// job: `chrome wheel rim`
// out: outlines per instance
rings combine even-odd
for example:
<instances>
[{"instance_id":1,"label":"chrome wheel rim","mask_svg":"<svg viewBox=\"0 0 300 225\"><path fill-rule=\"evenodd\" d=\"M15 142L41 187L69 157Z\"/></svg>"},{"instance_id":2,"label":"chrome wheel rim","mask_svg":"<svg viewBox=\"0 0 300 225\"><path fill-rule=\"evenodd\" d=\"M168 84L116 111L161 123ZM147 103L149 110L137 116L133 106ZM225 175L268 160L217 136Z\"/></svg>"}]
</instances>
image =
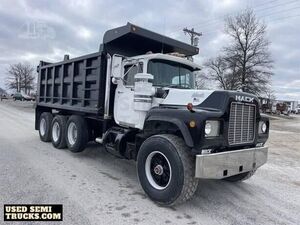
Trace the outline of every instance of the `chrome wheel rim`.
<instances>
[{"instance_id":1,"label":"chrome wheel rim","mask_svg":"<svg viewBox=\"0 0 300 225\"><path fill-rule=\"evenodd\" d=\"M46 132L46 121L43 117L40 121L40 129L39 127L40 133L43 137L44 136Z\"/></svg>"},{"instance_id":2,"label":"chrome wheel rim","mask_svg":"<svg viewBox=\"0 0 300 225\"><path fill-rule=\"evenodd\" d=\"M59 122L55 122L53 125L52 130L52 137L54 142L57 142L59 140L60 134L60 127L58 123Z\"/></svg>"},{"instance_id":3,"label":"chrome wheel rim","mask_svg":"<svg viewBox=\"0 0 300 225\"><path fill-rule=\"evenodd\" d=\"M77 133L77 128L74 122L71 122L68 127L68 140L71 145L74 145L76 143L77 137L78 131Z\"/></svg>"},{"instance_id":4,"label":"chrome wheel rim","mask_svg":"<svg viewBox=\"0 0 300 225\"><path fill-rule=\"evenodd\" d=\"M146 176L151 186L158 190L162 190L168 187L170 183L172 176L172 169L169 161L165 155L162 152L158 151L153 151L148 155L146 160L145 167Z\"/></svg>"}]
</instances>

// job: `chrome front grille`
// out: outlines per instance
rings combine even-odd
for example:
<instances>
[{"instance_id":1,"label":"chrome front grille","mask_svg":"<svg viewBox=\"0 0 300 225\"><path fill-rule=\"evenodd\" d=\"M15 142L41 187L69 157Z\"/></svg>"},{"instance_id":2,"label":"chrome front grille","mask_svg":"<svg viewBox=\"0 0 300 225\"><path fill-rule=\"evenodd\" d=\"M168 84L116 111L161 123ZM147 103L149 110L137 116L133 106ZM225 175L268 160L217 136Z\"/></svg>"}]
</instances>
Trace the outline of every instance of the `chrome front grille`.
<instances>
[{"instance_id":1,"label":"chrome front grille","mask_svg":"<svg viewBox=\"0 0 300 225\"><path fill-rule=\"evenodd\" d=\"M228 139L229 145L235 145L240 144L251 143L254 141L255 133L255 116L256 112L255 105L247 104L237 102L233 102L231 103L230 112L229 122L228 133Z\"/></svg>"}]
</instances>

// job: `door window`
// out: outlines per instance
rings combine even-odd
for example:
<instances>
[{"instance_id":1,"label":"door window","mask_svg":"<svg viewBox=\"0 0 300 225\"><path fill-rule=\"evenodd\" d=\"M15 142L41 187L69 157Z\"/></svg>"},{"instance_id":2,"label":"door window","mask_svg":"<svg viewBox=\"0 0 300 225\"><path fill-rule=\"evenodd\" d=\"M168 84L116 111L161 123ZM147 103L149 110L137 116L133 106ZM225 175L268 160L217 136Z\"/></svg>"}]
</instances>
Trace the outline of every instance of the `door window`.
<instances>
[{"instance_id":1,"label":"door window","mask_svg":"<svg viewBox=\"0 0 300 225\"><path fill-rule=\"evenodd\" d=\"M134 86L134 76L138 73L142 73L143 69L143 63L140 63L136 64L126 65L124 68L124 82L126 86Z\"/></svg>"}]
</instances>

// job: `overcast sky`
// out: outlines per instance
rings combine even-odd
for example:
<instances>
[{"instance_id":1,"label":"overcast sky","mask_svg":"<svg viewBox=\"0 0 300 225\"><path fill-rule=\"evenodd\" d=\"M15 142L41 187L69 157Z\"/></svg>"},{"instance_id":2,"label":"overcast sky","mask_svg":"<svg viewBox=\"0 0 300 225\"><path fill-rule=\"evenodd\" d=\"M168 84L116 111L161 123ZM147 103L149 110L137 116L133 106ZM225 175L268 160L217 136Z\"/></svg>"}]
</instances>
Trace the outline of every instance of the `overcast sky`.
<instances>
[{"instance_id":1,"label":"overcast sky","mask_svg":"<svg viewBox=\"0 0 300 225\"><path fill-rule=\"evenodd\" d=\"M182 29L194 27L196 31L204 33L199 42L200 53L194 60L201 65L206 59L216 56L228 40L223 31L225 17L237 13L246 8L252 8L259 18L267 24L268 38L271 42L270 51L275 62L274 73L272 80L272 86L278 99L289 99L300 100L300 0L204 0L200 1L176 0L159 0L120 1L114 0L107 1L97 0L82 0L48 1L38 0L34 1L0 0L0 87L5 87L6 69L10 63L25 62L38 66L39 60L54 61L62 60L64 54L69 54L73 57L98 51L104 32L108 29L123 25L129 22L189 43L189 37L184 35Z\"/></svg>"}]
</instances>

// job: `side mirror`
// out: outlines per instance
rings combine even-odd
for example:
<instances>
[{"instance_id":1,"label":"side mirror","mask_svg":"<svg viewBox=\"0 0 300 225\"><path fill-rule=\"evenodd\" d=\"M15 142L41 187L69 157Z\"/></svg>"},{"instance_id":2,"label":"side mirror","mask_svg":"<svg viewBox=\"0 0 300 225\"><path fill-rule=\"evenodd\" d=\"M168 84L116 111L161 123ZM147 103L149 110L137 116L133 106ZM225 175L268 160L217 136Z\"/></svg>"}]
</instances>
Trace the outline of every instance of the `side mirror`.
<instances>
[{"instance_id":1,"label":"side mirror","mask_svg":"<svg viewBox=\"0 0 300 225\"><path fill-rule=\"evenodd\" d=\"M122 75L122 62L123 58L122 57L117 55L113 55L112 62L112 77L116 79L120 79Z\"/></svg>"}]
</instances>

